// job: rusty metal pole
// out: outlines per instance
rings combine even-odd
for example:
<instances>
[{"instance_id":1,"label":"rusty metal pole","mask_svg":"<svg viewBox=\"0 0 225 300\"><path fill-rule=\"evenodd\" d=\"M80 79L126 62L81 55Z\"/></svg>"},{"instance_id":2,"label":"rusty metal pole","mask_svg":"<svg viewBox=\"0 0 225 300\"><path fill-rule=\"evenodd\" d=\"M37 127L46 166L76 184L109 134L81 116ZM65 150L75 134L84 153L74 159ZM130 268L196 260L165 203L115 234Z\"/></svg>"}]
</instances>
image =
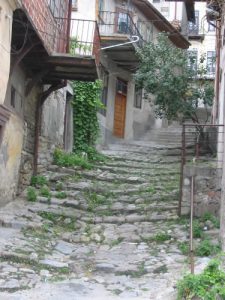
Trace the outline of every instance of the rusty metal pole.
<instances>
[{"instance_id":1,"label":"rusty metal pole","mask_svg":"<svg viewBox=\"0 0 225 300\"><path fill-rule=\"evenodd\" d=\"M191 274L194 274L194 254L193 237L193 226L194 208L194 176L192 176L191 179L191 195L190 212L190 260Z\"/></svg>"},{"instance_id":2,"label":"rusty metal pole","mask_svg":"<svg viewBox=\"0 0 225 300\"><path fill-rule=\"evenodd\" d=\"M182 141L181 158L181 162L180 179L180 191L179 196L178 211L178 215L180 218L181 214L181 207L183 195L183 180L184 166L186 162L186 148L185 131L185 124L183 124L182 127Z\"/></svg>"}]
</instances>

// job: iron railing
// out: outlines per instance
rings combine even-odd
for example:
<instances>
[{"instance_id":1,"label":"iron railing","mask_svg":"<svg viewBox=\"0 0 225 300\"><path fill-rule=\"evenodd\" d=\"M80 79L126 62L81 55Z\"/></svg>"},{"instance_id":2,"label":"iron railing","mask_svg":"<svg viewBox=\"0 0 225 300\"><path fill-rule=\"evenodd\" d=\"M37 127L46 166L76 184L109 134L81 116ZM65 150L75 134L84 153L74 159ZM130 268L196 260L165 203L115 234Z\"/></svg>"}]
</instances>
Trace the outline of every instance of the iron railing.
<instances>
[{"instance_id":1,"label":"iron railing","mask_svg":"<svg viewBox=\"0 0 225 300\"><path fill-rule=\"evenodd\" d=\"M98 26L97 22L92 20L76 19L71 19L70 22L70 29L69 36L62 35L57 39L62 40L66 40L68 44L69 44L67 48L69 49L68 51L71 55L76 56L94 56L98 57L99 55L100 43L100 38ZM61 21L62 19L60 18L55 18L59 20L59 25L60 23L64 24L65 23ZM62 32L63 34L63 29Z\"/></svg>"},{"instance_id":2,"label":"iron railing","mask_svg":"<svg viewBox=\"0 0 225 300\"><path fill-rule=\"evenodd\" d=\"M180 187L178 214L181 215L183 195L183 191L184 171L186 165L202 167L209 167L214 168L218 170L218 176L221 177L221 172L223 165L223 161L224 151L223 147L224 139L224 125L197 124L183 124L182 137L181 162Z\"/></svg>"},{"instance_id":3,"label":"iron railing","mask_svg":"<svg viewBox=\"0 0 225 300\"><path fill-rule=\"evenodd\" d=\"M131 17L129 13L123 12L100 11L99 14L98 21L100 33L103 36L127 35L129 37L136 36L140 37L139 38L138 46L141 46L144 40L136 25Z\"/></svg>"}]
</instances>

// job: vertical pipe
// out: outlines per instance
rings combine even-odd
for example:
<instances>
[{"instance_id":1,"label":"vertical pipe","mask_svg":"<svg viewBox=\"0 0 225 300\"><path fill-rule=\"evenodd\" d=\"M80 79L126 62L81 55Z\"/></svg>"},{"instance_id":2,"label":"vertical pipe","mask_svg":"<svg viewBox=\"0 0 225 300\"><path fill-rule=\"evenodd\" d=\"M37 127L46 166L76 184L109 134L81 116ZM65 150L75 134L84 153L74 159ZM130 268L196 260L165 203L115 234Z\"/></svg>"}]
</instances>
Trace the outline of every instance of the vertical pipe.
<instances>
[{"instance_id":1,"label":"vertical pipe","mask_svg":"<svg viewBox=\"0 0 225 300\"><path fill-rule=\"evenodd\" d=\"M190 212L190 262L191 274L194 274L194 255L193 238L193 225L194 207L194 176L192 176L191 179L191 195Z\"/></svg>"},{"instance_id":2,"label":"vertical pipe","mask_svg":"<svg viewBox=\"0 0 225 300\"><path fill-rule=\"evenodd\" d=\"M213 119L213 124L217 124L216 123L218 117L219 103L219 94L220 76L220 62L221 56L220 54L222 33L221 30L221 20L217 21L216 32L216 58L217 56L216 65L216 72L215 91L215 105Z\"/></svg>"},{"instance_id":3,"label":"vertical pipe","mask_svg":"<svg viewBox=\"0 0 225 300\"><path fill-rule=\"evenodd\" d=\"M181 157L181 162L180 179L180 192L179 196L178 211L178 215L180 218L181 214L181 207L183 195L183 180L184 166L186 161L185 156L185 149L186 147L185 142L186 144L185 137L185 124L183 124L182 127L182 140Z\"/></svg>"}]
</instances>

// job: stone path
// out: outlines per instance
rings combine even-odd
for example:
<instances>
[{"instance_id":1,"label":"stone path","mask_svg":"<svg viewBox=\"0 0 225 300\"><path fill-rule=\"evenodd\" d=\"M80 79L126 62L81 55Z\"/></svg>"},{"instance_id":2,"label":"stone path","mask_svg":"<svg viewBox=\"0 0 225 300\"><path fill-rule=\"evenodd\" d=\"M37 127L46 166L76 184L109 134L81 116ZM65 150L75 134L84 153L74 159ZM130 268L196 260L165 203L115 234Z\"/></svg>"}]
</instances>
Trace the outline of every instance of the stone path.
<instances>
[{"instance_id":1,"label":"stone path","mask_svg":"<svg viewBox=\"0 0 225 300\"><path fill-rule=\"evenodd\" d=\"M1 256L0 265L0 299L20 300L31 299L99 300L134 299L176 299L176 281L188 268L187 259L179 249L179 244L187 240L187 229L186 222L177 218L179 175L179 148L153 147L147 144L130 144L128 145L113 145L103 152L110 158L104 163L100 163L92 170L83 170L68 168L60 168L55 165L50 166L46 176L49 190L39 186L37 190L39 194L37 201L32 203L23 198L17 199L1 210L0 215L1 232L0 245ZM197 261L197 265L205 264L208 260L203 258Z\"/></svg>"}]
</instances>

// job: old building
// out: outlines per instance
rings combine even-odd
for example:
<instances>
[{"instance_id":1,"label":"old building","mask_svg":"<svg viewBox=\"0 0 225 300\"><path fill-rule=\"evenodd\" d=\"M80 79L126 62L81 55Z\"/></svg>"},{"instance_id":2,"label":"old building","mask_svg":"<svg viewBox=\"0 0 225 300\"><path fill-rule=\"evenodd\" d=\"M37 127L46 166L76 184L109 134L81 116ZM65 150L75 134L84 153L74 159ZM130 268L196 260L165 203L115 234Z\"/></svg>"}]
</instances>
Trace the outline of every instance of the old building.
<instances>
[{"instance_id":1,"label":"old building","mask_svg":"<svg viewBox=\"0 0 225 300\"><path fill-rule=\"evenodd\" d=\"M70 41L70 32L80 21L71 19L72 1L66 0L53 1L49 0L38 1L34 0L0 0L0 52L1 56L0 69L0 87L1 91L0 102L0 201L1 205L12 199L18 191L18 184L22 188L29 183L33 172L41 171L52 159L52 152L56 146L63 147L67 150L71 150L72 145L71 110L69 103L72 92L67 80L79 79L84 80L95 80L97 76L96 63L94 53L98 54L97 50L99 37L98 32L95 28L96 22L90 22L92 29L90 36L83 37L82 43L88 43L89 54L88 58L82 53L77 54L74 49L74 41Z\"/></svg>"},{"instance_id":2,"label":"old building","mask_svg":"<svg viewBox=\"0 0 225 300\"><path fill-rule=\"evenodd\" d=\"M206 12L206 1L196 1L194 5L190 5L191 3L187 6L185 1L181 2L162 0L151 0L152 4L173 24L180 26L181 31L188 39L191 45L188 50L188 53L191 59L192 68L196 70L199 65L204 66L205 70L204 78L208 80L214 84L213 82L215 78L215 73L216 45L216 30L215 21L208 22ZM208 110L208 115L206 115L206 111L202 102L199 100L199 106L198 115L201 122L210 121L210 110ZM188 20L184 11L186 11L186 6L188 9ZM193 14L193 18L189 18ZM203 64L200 62L204 60Z\"/></svg>"},{"instance_id":3,"label":"old building","mask_svg":"<svg viewBox=\"0 0 225 300\"><path fill-rule=\"evenodd\" d=\"M189 46L188 41L146 0L134 1L106 1L102 0L96 1L94 0L90 1L84 0L82 1L77 1L72 15L77 18L79 17L98 21L100 35L101 37L101 46L99 72L100 77L103 81L103 86L102 101L106 108L99 115L102 132L102 142L108 143L117 140L118 138L128 140L141 138L149 129L163 126L163 121L155 119L154 112L149 102L144 96L144 91L135 89L134 74L138 66L138 59L136 53L137 47L141 47L145 42L156 40L159 32L167 32L172 43L177 47L185 49Z\"/></svg>"}]
</instances>

